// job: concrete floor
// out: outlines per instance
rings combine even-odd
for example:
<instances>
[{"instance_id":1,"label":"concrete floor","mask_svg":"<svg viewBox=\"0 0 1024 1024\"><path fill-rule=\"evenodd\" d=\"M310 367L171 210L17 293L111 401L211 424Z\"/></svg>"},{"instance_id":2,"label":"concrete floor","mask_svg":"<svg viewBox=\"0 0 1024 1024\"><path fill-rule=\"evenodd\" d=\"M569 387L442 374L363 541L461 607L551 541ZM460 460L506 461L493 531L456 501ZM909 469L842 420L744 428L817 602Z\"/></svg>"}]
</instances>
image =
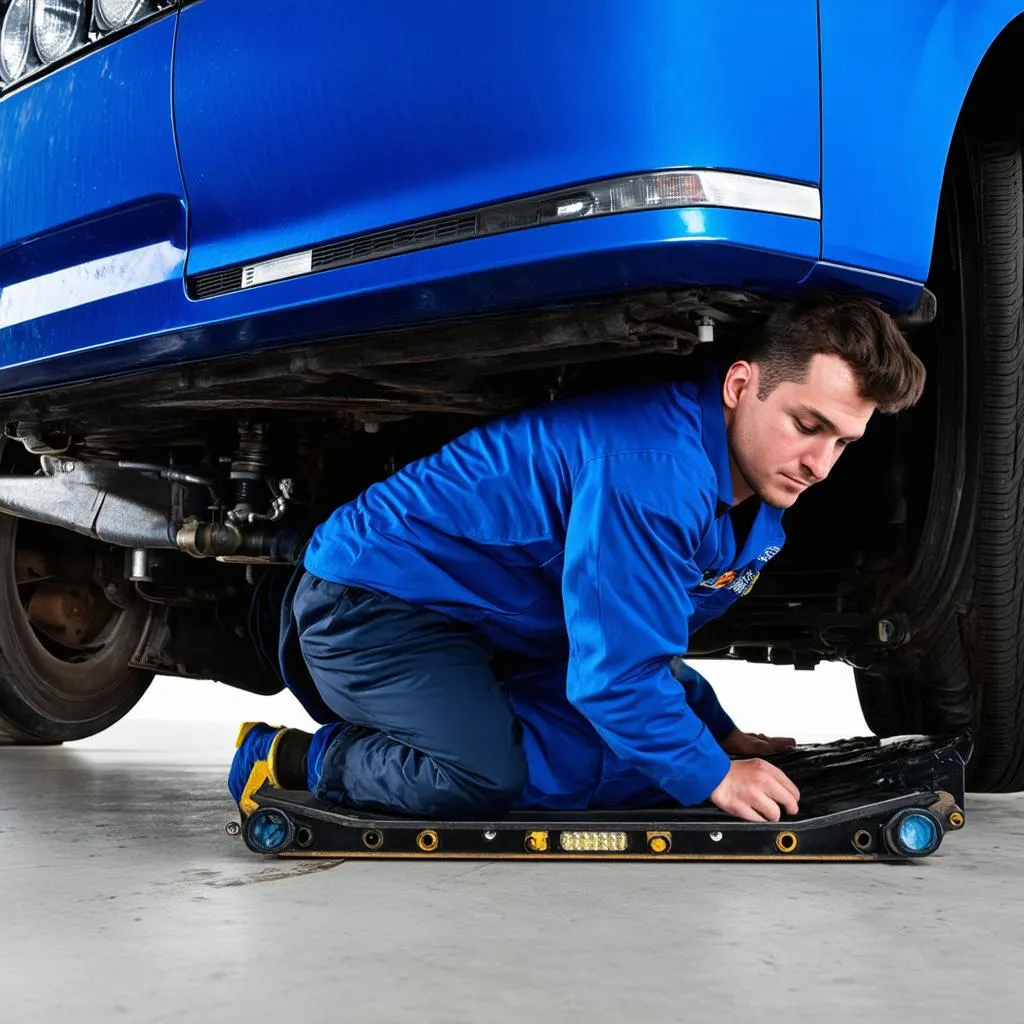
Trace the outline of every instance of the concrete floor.
<instances>
[{"instance_id":1,"label":"concrete floor","mask_svg":"<svg viewBox=\"0 0 1024 1024\"><path fill-rule=\"evenodd\" d=\"M205 724L127 722L82 748L0 751L0 1021L245 1021L430 1022L730 1020L844 1021L1019 1021L1024 969L1024 798L976 796L968 801L968 826L929 860L906 865L724 864L329 863L259 860L223 831L232 809L223 784L233 728Z\"/></svg>"}]
</instances>

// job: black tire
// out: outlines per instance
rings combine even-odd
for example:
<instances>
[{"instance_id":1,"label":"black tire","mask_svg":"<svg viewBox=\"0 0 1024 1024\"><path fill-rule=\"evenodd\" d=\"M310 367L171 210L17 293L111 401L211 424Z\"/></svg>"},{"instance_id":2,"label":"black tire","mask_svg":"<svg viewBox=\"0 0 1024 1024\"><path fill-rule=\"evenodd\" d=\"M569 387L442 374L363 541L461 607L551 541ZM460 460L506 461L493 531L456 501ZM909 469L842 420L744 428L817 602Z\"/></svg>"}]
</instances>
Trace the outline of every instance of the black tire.
<instances>
[{"instance_id":1,"label":"black tire","mask_svg":"<svg viewBox=\"0 0 1024 1024\"><path fill-rule=\"evenodd\" d=\"M110 619L99 638L89 649L63 651L37 632L23 609L24 584L19 588L14 567L20 521L0 514L0 745L54 743L79 739L98 733L124 716L143 695L153 675L128 666L151 610L143 602L131 603L123 609L111 607ZM54 531L59 543L60 531Z\"/></svg>"},{"instance_id":2,"label":"black tire","mask_svg":"<svg viewBox=\"0 0 1024 1024\"><path fill-rule=\"evenodd\" d=\"M860 698L868 725L879 735L947 731L969 724L975 728L976 748L969 769L969 785L974 790L998 792L1024 790L1024 377L1024 167L1021 130L1007 131L1004 123L998 130L957 136L952 150L936 241L934 289L945 312L938 333L933 373L938 375L937 449L932 497L915 567L902 595L913 633L909 646L898 651L886 673L856 673Z\"/></svg>"}]
</instances>

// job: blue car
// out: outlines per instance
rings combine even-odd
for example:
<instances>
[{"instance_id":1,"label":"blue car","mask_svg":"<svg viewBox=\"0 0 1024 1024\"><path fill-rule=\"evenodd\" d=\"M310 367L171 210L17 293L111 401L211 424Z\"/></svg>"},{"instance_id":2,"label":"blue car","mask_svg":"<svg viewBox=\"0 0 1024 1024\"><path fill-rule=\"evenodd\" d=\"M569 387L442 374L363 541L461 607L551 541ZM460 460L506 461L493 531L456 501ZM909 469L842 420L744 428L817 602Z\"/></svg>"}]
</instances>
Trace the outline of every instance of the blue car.
<instances>
[{"instance_id":1,"label":"blue car","mask_svg":"<svg viewBox=\"0 0 1024 1024\"><path fill-rule=\"evenodd\" d=\"M972 783L978 790L1024 789L1024 93L1017 67L1024 50L1024 0L600 0L503 4L237 0L0 0L0 512L0 740L53 743L97 733L129 711L155 673L205 678L267 694L281 686L263 654L277 595L312 524L369 484L483 420L567 394L693 372L797 294L820 289L871 295L896 315L930 371L926 399L913 412L878 420L832 478L787 515L791 544L735 613L695 634L693 652L811 668L822 659L852 663L867 721L879 735L976 728Z\"/></svg>"}]
</instances>

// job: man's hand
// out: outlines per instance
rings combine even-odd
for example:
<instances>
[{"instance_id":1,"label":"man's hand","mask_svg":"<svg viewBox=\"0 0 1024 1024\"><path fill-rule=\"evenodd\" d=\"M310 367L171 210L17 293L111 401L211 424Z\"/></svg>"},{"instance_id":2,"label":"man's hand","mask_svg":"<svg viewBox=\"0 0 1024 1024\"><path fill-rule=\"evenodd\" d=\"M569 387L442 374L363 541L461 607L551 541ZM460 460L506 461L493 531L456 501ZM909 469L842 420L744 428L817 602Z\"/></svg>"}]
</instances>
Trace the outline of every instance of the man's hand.
<instances>
[{"instance_id":1,"label":"man's hand","mask_svg":"<svg viewBox=\"0 0 1024 1024\"><path fill-rule=\"evenodd\" d=\"M795 815L798 811L799 790L779 768L759 759L733 761L728 774L710 796L712 802L725 812L745 820L759 822L780 820L782 810Z\"/></svg>"},{"instance_id":2,"label":"man's hand","mask_svg":"<svg viewBox=\"0 0 1024 1024\"><path fill-rule=\"evenodd\" d=\"M745 733L738 729L734 729L731 733L722 740L720 744L727 754L743 757L761 757L796 746L794 738L768 737L761 734Z\"/></svg>"}]
</instances>

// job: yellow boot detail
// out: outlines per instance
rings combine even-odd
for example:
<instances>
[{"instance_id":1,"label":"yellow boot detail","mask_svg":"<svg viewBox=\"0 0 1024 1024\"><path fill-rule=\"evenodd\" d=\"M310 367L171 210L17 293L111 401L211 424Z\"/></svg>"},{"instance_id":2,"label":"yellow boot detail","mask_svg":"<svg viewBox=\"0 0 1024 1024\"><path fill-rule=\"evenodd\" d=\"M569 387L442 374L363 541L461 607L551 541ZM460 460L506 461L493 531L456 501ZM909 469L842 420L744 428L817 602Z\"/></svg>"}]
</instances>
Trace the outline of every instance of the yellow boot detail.
<instances>
[{"instance_id":1,"label":"yellow boot detail","mask_svg":"<svg viewBox=\"0 0 1024 1024\"><path fill-rule=\"evenodd\" d=\"M256 722L245 722L241 724L235 745L236 750L240 748L245 738L252 729L260 723Z\"/></svg>"},{"instance_id":2,"label":"yellow boot detail","mask_svg":"<svg viewBox=\"0 0 1024 1024\"><path fill-rule=\"evenodd\" d=\"M276 749L284 733L289 730L276 725L276 734L273 739L266 759L255 762L245 785L239 804L240 812L247 817L257 809L258 805L252 797L266 782L276 788L282 788L273 767L273 760ZM236 750L240 748L249 732L256 726L263 723L253 722L244 722L240 727L235 746Z\"/></svg>"},{"instance_id":3,"label":"yellow boot detail","mask_svg":"<svg viewBox=\"0 0 1024 1024\"><path fill-rule=\"evenodd\" d=\"M253 766L239 802L240 811L247 816L251 814L257 809L258 805L253 799L253 795L269 780L268 762L264 759L256 762Z\"/></svg>"},{"instance_id":4,"label":"yellow boot detail","mask_svg":"<svg viewBox=\"0 0 1024 1024\"><path fill-rule=\"evenodd\" d=\"M241 724L236 740L235 749L240 748L246 737L251 730L258 725L265 724L260 722L245 722ZM280 730L282 726L270 726L276 730Z\"/></svg>"}]
</instances>

